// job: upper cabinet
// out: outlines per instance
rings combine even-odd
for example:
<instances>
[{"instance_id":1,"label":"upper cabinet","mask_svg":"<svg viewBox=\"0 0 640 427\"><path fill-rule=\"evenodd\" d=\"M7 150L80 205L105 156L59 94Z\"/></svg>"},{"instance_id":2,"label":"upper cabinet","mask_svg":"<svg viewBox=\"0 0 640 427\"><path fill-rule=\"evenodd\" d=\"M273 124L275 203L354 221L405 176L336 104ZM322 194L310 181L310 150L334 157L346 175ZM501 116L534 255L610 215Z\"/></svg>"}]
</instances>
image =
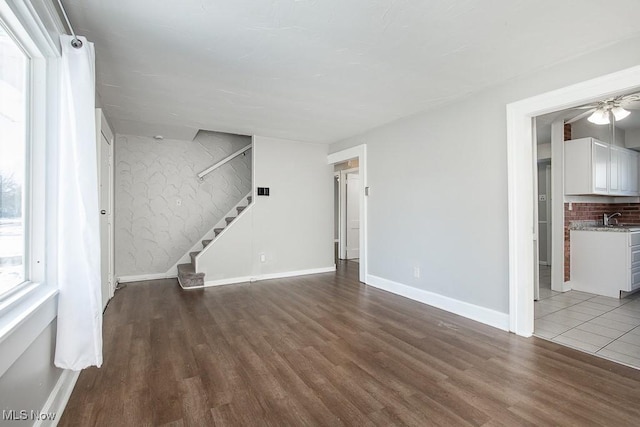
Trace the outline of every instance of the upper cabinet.
<instances>
[{"instance_id":1,"label":"upper cabinet","mask_svg":"<svg viewBox=\"0 0 640 427\"><path fill-rule=\"evenodd\" d=\"M565 195L598 195L621 196L638 196L638 152L619 147L591 138L582 138L565 142Z\"/></svg>"}]
</instances>

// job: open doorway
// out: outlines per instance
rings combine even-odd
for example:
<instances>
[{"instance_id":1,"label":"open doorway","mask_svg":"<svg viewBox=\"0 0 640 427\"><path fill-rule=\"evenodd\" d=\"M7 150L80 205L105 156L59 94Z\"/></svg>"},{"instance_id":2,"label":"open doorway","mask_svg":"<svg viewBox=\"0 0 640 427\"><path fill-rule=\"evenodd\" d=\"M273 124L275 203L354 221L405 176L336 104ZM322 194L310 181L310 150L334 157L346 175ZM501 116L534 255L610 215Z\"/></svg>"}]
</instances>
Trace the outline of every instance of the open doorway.
<instances>
[{"instance_id":1,"label":"open doorway","mask_svg":"<svg viewBox=\"0 0 640 427\"><path fill-rule=\"evenodd\" d=\"M334 186L335 195L334 199L337 204L335 211L336 217L336 228L337 260L350 260L355 262L359 262L360 244L360 194L362 190L360 185L359 162L357 157L334 165L334 177L335 181Z\"/></svg>"},{"instance_id":2,"label":"open doorway","mask_svg":"<svg viewBox=\"0 0 640 427\"><path fill-rule=\"evenodd\" d=\"M367 199L368 193L366 167L366 144L347 149L328 155L328 163L334 166L334 214L336 225L334 229L334 240L336 260L347 260L358 264L359 280L366 283L367 267Z\"/></svg>"},{"instance_id":3,"label":"open doorway","mask_svg":"<svg viewBox=\"0 0 640 427\"><path fill-rule=\"evenodd\" d=\"M537 203L533 207L538 226L538 241L540 295L536 299L534 287L534 335L599 356L635 367L640 369L640 294L632 292L640 288L640 278L634 279L634 271L640 271L640 258L636 261L632 255L637 249L640 253L640 214L638 165L640 161L640 93L635 88L630 92L615 93L587 105L564 109L535 118L537 140ZM563 264L561 285L545 289L546 228L546 219L550 218L547 200L549 172L554 167L562 180L563 188L551 202L559 210L558 217L563 224L562 228L551 227L555 234L551 237L558 243L554 247L563 257L558 264ZM547 164L546 154L553 153L564 160ZM605 108L605 116L593 114L601 108ZM551 131L562 126L563 133ZM547 143L557 148L547 150ZM541 135L552 135L541 141ZM606 111L610 101L612 108Z\"/></svg>"},{"instance_id":4,"label":"open doorway","mask_svg":"<svg viewBox=\"0 0 640 427\"><path fill-rule=\"evenodd\" d=\"M507 105L508 191L509 221L509 306L510 330L522 336L532 336L534 320L533 281L534 273L533 264L532 225L534 221L533 213L535 165L534 137L532 118L553 112L581 105L619 93L631 91L640 86L640 65L631 68L521 100ZM552 165L552 186L557 199L559 183ZM553 151L555 165L562 161L562 152L558 159ZM556 266L558 255L555 250L552 255L554 259L552 266ZM554 216L554 227L559 226Z\"/></svg>"}]
</instances>

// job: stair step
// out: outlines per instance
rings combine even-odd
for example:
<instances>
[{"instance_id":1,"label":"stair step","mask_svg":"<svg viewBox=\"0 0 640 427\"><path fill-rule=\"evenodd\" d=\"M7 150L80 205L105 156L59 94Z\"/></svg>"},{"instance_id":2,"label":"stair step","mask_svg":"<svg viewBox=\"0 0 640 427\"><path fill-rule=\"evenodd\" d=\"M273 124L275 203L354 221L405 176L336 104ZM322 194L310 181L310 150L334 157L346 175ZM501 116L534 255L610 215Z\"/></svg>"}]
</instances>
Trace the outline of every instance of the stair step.
<instances>
[{"instance_id":1,"label":"stair step","mask_svg":"<svg viewBox=\"0 0 640 427\"><path fill-rule=\"evenodd\" d=\"M200 252L201 251L197 251L195 252L190 252L189 254L191 259L191 263L195 266L195 258Z\"/></svg>"},{"instance_id":2,"label":"stair step","mask_svg":"<svg viewBox=\"0 0 640 427\"><path fill-rule=\"evenodd\" d=\"M227 225L231 223L235 218L236 217L226 217L225 220L227 224Z\"/></svg>"},{"instance_id":3,"label":"stair step","mask_svg":"<svg viewBox=\"0 0 640 427\"><path fill-rule=\"evenodd\" d=\"M180 264L177 266L178 272L178 276L182 287L187 288L196 287L200 287L204 286L204 273L196 273L193 264L189 263L187 264Z\"/></svg>"},{"instance_id":4,"label":"stair step","mask_svg":"<svg viewBox=\"0 0 640 427\"><path fill-rule=\"evenodd\" d=\"M215 236L217 236L225 229L223 228L215 228L214 230Z\"/></svg>"},{"instance_id":5,"label":"stair step","mask_svg":"<svg viewBox=\"0 0 640 427\"><path fill-rule=\"evenodd\" d=\"M246 209L246 206L240 206L236 208L238 213L239 214Z\"/></svg>"},{"instance_id":6,"label":"stair step","mask_svg":"<svg viewBox=\"0 0 640 427\"><path fill-rule=\"evenodd\" d=\"M213 240L211 239L209 239L207 240L202 240L202 244L204 248L205 247Z\"/></svg>"},{"instance_id":7,"label":"stair step","mask_svg":"<svg viewBox=\"0 0 640 427\"><path fill-rule=\"evenodd\" d=\"M252 201L252 196L248 196L247 199L248 203L250 204Z\"/></svg>"}]
</instances>

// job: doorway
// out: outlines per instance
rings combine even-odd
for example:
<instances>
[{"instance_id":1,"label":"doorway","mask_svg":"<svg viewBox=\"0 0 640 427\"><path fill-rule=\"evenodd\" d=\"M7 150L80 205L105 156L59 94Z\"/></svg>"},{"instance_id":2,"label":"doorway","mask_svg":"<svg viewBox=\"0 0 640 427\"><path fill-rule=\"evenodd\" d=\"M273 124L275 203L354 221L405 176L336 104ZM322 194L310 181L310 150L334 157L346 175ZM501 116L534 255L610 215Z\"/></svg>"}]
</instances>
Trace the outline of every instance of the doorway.
<instances>
[{"instance_id":1,"label":"doorway","mask_svg":"<svg viewBox=\"0 0 640 427\"><path fill-rule=\"evenodd\" d=\"M360 196L361 190L360 186L359 165L358 159L354 158L334 165L334 177L335 181L334 188L335 194L334 199L336 203L335 207L336 223L337 260L351 260L357 262L359 261L360 235Z\"/></svg>"},{"instance_id":2,"label":"doorway","mask_svg":"<svg viewBox=\"0 0 640 427\"><path fill-rule=\"evenodd\" d=\"M534 266L531 260L535 258L531 241L531 227L534 222L534 169L536 162L534 147L534 136L532 118L552 112L585 104L597 99L632 90L640 86L640 65L631 68L519 101L507 105L508 191L509 219L509 280L510 330L522 336L532 336L534 323L533 294ZM559 181L555 180L552 188L556 189ZM561 161L561 155L555 162ZM553 254L556 260L558 254Z\"/></svg>"},{"instance_id":3,"label":"doorway","mask_svg":"<svg viewBox=\"0 0 640 427\"><path fill-rule=\"evenodd\" d=\"M364 144L327 155L329 164L334 166L334 191L338 190L338 210L334 209L334 213L337 217L337 230L338 234L337 241L337 258L358 260L359 266L359 280L365 284L367 280L367 200L369 191L367 184L366 153L366 145ZM349 216L347 203L351 200L351 213Z\"/></svg>"}]
</instances>

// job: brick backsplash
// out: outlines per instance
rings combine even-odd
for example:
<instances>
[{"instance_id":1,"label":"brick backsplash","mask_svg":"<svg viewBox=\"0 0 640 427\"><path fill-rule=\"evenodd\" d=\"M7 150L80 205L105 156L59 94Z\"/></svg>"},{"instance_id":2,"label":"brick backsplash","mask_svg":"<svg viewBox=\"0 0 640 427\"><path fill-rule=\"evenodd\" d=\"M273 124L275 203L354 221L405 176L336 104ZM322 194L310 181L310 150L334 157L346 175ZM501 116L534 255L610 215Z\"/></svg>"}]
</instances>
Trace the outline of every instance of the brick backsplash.
<instances>
[{"instance_id":1,"label":"brick backsplash","mask_svg":"<svg viewBox=\"0 0 640 427\"><path fill-rule=\"evenodd\" d=\"M570 235L569 228L572 221L597 221L602 222L604 212L609 215L615 212L621 213L621 216L616 218L620 223L635 224L640 224L640 203L609 204L605 203L572 203L572 210L569 210L569 203L564 203L565 220L564 225L564 256L565 260L564 271L564 281L570 281Z\"/></svg>"}]
</instances>

